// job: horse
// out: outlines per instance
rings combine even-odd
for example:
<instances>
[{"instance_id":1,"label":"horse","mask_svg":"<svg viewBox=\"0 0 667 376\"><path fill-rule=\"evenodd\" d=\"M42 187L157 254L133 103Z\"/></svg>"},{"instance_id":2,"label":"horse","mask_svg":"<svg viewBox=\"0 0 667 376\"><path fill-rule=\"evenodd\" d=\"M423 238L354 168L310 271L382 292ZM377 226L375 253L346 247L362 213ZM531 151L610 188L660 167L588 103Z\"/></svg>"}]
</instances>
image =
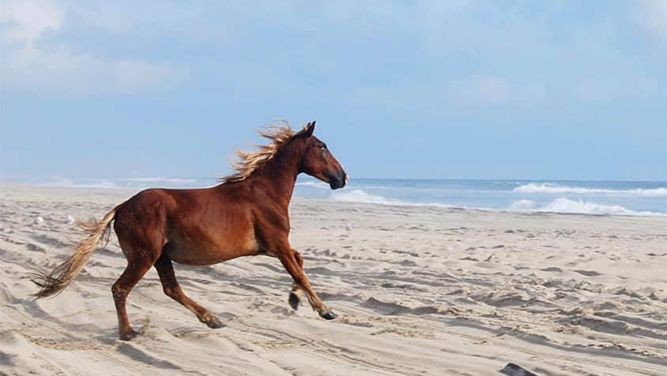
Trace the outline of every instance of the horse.
<instances>
[{"instance_id":1,"label":"horse","mask_svg":"<svg viewBox=\"0 0 667 376\"><path fill-rule=\"evenodd\" d=\"M233 174L220 179L220 184L209 188L191 189L146 189L113 208L101 220L81 224L88 235L78 246L73 255L49 273L37 272L32 279L40 288L34 295L39 298L55 295L63 291L76 277L104 238L108 241L112 222L122 251L127 260L127 267L111 287L118 320L118 332L120 340L130 340L139 334L131 326L126 307L127 298L132 289L153 266L157 271L165 294L194 313L199 320L212 329L224 326L216 316L187 296L181 288L175 276L173 262L189 265L210 265L245 256L265 255L278 258L294 282L288 297L288 304L296 311L304 291L312 308L324 319L331 320L338 317L318 296L303 269L303 258L299 252L292 248L289 241L290 223L288 210L298 174L305 173L329 184L332 190L343 188L348 182L347 174L323 141L314 136L315 120L296 133L287 125L258 132L272 142L249 153L238 151L240 158Z\"/></svg>"}]
</instances>

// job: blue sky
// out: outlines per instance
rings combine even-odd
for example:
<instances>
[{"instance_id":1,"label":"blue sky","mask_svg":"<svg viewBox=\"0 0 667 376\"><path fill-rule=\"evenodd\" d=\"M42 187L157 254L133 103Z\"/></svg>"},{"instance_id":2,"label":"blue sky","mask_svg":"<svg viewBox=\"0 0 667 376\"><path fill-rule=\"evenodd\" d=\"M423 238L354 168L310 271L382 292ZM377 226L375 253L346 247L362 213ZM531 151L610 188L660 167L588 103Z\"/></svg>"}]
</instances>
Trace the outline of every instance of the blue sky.
<instances>
[{"instance_id":1,"label":"blue sky","mask_svg":"<svg viewBox=\"0 0 667 376\"><path fill-rule=\"evenodd\" d=\"M287 119L296 127L310 120L318 120L317 134L325 140L353 177L424 178L491 178L667 180L667 0L612 1L275 1L17 1L1 0L0 27L0 177L64 177L217 176L227 174L236 148L247 148L259 141L254 130L277 119Z\"/></svg>"}]
</instances>

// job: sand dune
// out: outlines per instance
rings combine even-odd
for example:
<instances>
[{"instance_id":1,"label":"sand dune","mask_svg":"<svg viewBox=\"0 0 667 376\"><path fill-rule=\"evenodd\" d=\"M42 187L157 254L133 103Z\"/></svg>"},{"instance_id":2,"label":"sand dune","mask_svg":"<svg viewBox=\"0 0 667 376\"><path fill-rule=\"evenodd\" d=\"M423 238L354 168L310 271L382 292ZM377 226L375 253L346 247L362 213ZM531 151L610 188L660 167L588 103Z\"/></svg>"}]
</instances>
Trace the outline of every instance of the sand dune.
<instances>
[{"instance_id":1,"label":"sand dune","mask_svg":"<svg viewBox=\"0 0 667 376\"><path fill-rule=\"evenodd\" d=\"M36 290L27 277L36 268L55 266L69 256L82 235L69 216L79 219L98 217L134 192L5 186L0 189L0 375L132 375L140 373L215 375L474 375L495 374L511 361L539 375L667 375L667 219L658 217L602 217L573 215L500 213L434 208L402 207L295 199L292 206L292 244L304 254L306 270L319 293L341 317L326 322L305 306L294 313L286 302L292 281L276 259L265 257L239 259L209 267L176 266L177 276L187 294L221 317L226 327L214 331L199 323L194 315L164 295L155 271L149 272L130 296L128 310L134 325L145 332L130 342L117 341L116 318L109 287L126 266L115 237L105 248L98 250L77 280L58 297L35 301L29 295Z\"/></svg>"}]
</instances>

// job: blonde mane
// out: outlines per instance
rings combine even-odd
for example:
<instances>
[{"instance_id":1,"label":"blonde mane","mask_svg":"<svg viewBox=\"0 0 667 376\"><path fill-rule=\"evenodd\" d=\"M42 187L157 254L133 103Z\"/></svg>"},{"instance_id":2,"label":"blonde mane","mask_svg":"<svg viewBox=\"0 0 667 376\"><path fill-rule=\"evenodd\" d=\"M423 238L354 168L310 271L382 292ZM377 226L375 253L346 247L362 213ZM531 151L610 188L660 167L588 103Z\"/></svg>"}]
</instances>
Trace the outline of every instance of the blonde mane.
<instances>
[{"instance_id":1,"label":"blonde mane","mask_svg":"<svg viewBox=\"0 0 667 376\"><path fill-rule=\"evenodd\" d=\"M223 183L237 182L245 180L249 177L256 171L272 160L275 156L297 133L291 129L290 124L286 122L281 126L272 126L264 130L258 132L261 136L271 141L269 145L258 145L256 151L252 152L245 152L240 150L236 151L240 159L233 165L235 172L231 175L218 179Z\"/></svg>"}]
</instances>

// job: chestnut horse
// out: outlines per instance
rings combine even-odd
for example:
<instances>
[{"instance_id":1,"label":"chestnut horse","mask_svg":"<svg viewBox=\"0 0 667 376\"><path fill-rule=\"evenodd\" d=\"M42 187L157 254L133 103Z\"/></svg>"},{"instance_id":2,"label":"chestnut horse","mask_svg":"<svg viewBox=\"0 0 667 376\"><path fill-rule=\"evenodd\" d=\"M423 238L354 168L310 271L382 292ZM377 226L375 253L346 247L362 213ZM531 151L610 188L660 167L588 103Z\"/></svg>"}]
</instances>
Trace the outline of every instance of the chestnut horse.
<instances>
[{"instance_id":1,"label":"chestnut horse","mask_svg":"<svg viewBox=\"0 0 667 376\"><path fill-rule=\"evenodd\" d=\"M38 274L33 281L42 288L34 295L39 298L57 294L67 287L82 269L102 238L110 236L108 232L112 221L121 248L128 262L127 267L111 288L117 312L120 339L128 340L137 335L130 324L126 308L127 295L152 266L157 270L165 294L192 311L200 321L212 328L218 328L223 325L217 317L185 295L175 277L172 262L191 265L210 265L243 256L266 255L278 258L295 282L288 300L293 309L298 309L300 291L305 292L311 307L328 321L337 317L318 297L303 269L303 257L289 244L290 223L288 209L297 177L302 172L328 183L333 190L344 187L347 181L346 173L324 143L313 135L316 122L310 122L299 132L292 131L288 126L259 133L272 142L253 153L239 152L241 160L236 167L236 174L221 179L222 183L214 187L202 189L149 189L142 191L114 208L99 221L82 225L90 234L77 248L74 254L51 272Z\"/></svg>"}]
</instances>

